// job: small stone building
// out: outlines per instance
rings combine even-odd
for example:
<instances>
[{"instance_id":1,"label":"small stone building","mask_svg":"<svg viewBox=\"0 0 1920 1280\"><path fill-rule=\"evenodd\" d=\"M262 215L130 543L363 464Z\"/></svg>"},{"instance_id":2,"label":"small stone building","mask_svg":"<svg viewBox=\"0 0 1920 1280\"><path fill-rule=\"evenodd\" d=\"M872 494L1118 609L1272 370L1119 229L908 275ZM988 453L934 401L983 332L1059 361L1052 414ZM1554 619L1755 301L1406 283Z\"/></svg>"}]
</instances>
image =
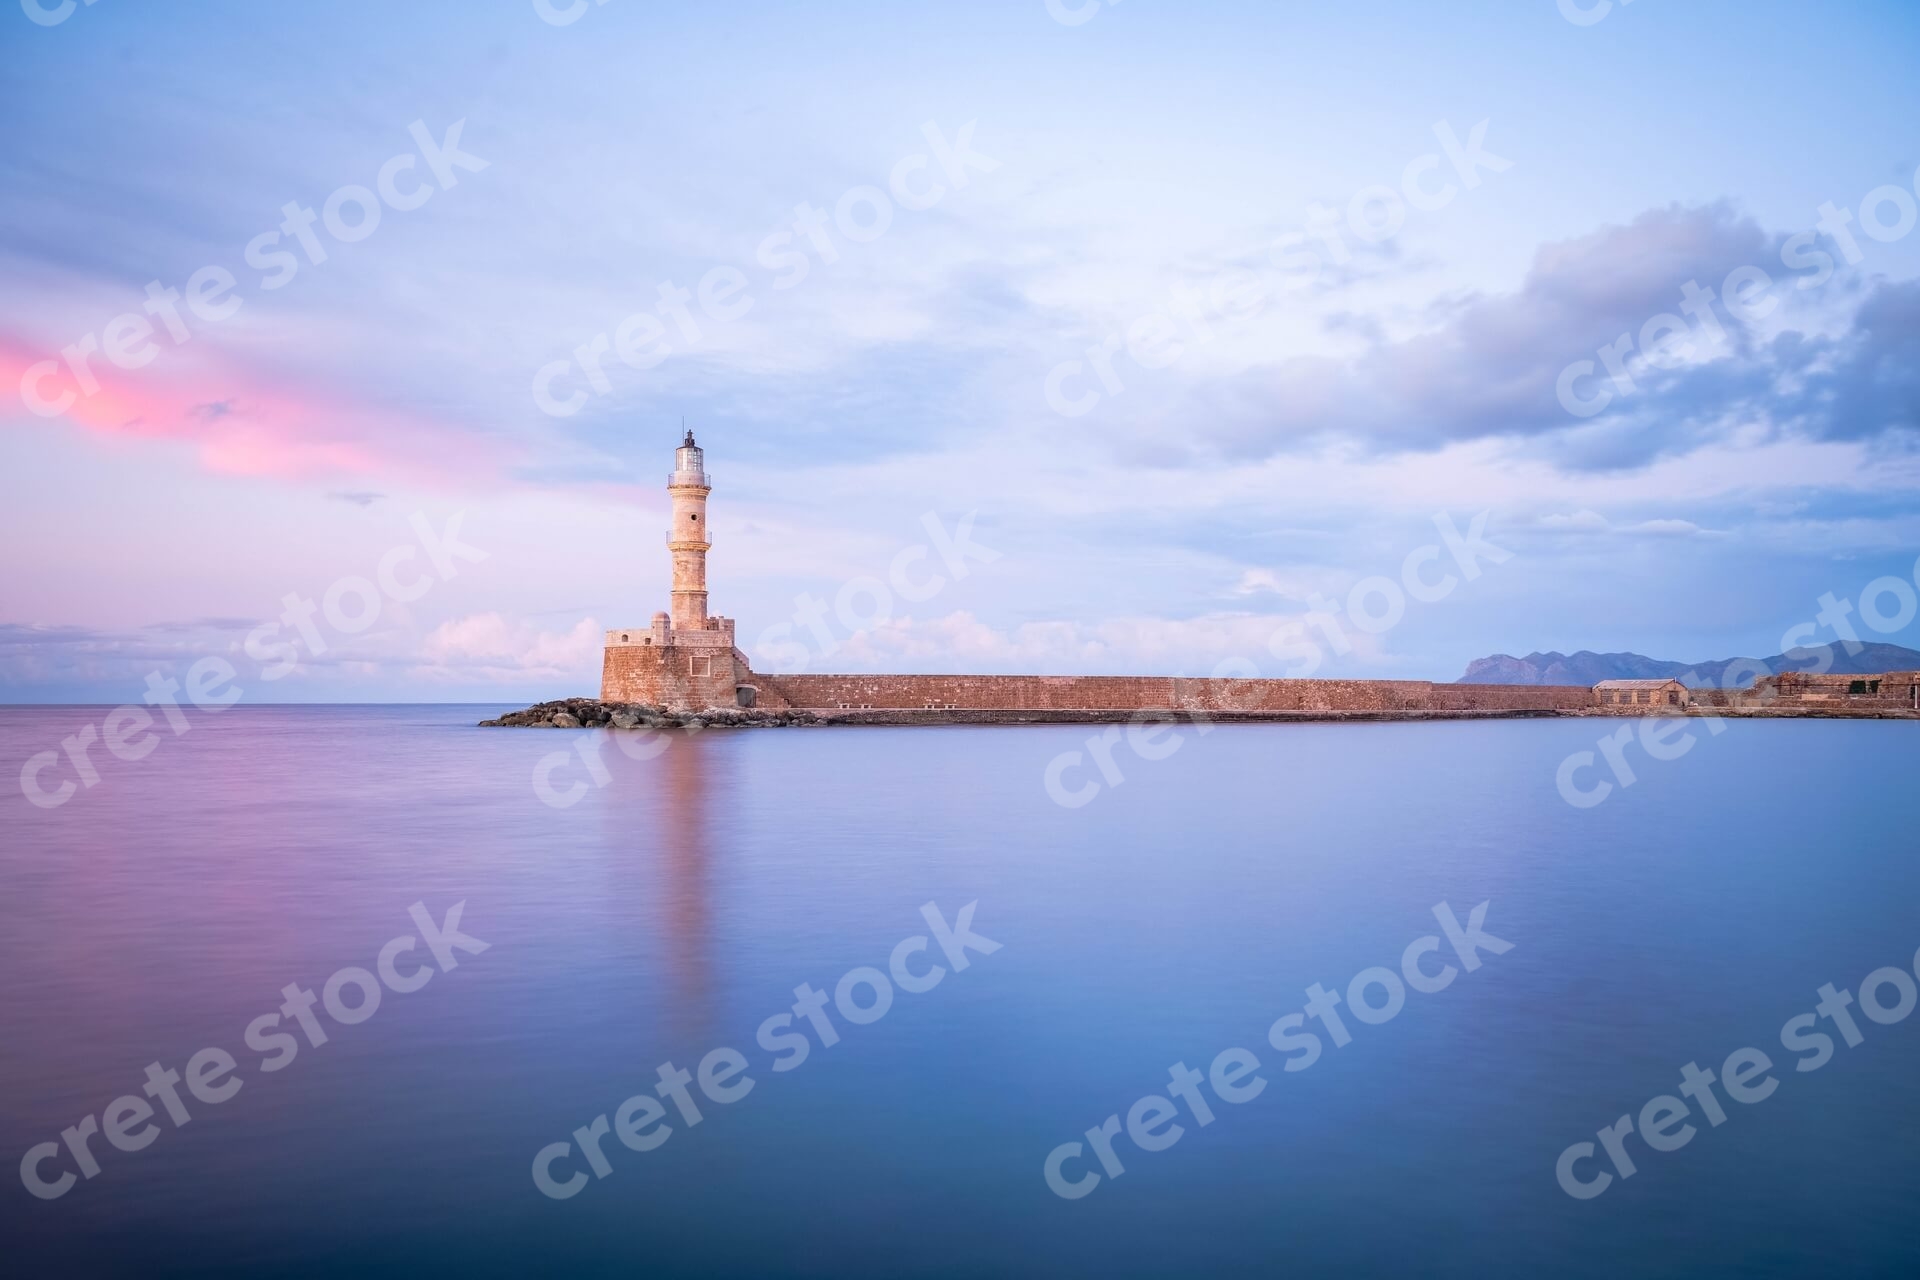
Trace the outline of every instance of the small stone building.
<instances>
[{"instance_id":1,"label":"small stone building","mask_svg":"<svg viewBox=\"0 0 1920 1280\"><path fill-rule=\"evenodd\" d=\"M1650 714L1661 709L1679 710L1689 705L1690 693L1686 686L1675 678L1658 679L1623 679L1603 681L1593 687L1596 701L1603 711L1625 714Z\"/></svg>"}]
</instances>

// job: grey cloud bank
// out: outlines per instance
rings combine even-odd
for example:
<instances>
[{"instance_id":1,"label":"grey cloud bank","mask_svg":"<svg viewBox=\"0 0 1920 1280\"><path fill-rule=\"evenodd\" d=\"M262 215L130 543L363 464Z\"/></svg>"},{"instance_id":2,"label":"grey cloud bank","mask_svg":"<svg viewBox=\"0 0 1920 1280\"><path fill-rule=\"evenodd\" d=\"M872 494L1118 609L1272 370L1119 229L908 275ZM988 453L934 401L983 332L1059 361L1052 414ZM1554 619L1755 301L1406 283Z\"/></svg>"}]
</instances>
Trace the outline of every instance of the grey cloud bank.
<instances>
[{"instance_id":1,"label":"grey cloud bank","mask_svg":"<svg viewBox=\"0 0 1920 1280\"><path fill-rule=\"evenodd\" d=\"M1396 340L1373 340L1357 358L1299 357L1249 371L1201 394L1214 410L1199 417L1205 440L1225 456L1249 460L1344 439L1380 453L1431 450L1456 442L1499 437L1533 440L1560 465L1576 470L1634 466L1722 439L1734 424L1761 423L1777 434L1824 440L1858 440L1910 433L1920 421L1920 376L1905 357L1920 340L1920 284L1841 277L1847 244L1824 234L1777 235L1723 204L1650 210L1631 222L1540 249L1519 288L1507 294L1478 294L1444 305L1436 328ZM1721 335L1716 350L1681 366L1632 368L1633 395L1613 397L1579 380L1575 392L1594 409L1582 419L1562 408L1561 382L1569 362L1676 310L1698 318L1704 333ZM1731 305L1716 293L1730 275L1784 257L1805 271L1794 286L1779 280L1774 296L1806 292L1806 299L1787 298L1769 333L1741 296ZM1837 333L1826 333L1812 302L1832 306L1852 292L1862 295Z\"/></svg>"}]
</instances>

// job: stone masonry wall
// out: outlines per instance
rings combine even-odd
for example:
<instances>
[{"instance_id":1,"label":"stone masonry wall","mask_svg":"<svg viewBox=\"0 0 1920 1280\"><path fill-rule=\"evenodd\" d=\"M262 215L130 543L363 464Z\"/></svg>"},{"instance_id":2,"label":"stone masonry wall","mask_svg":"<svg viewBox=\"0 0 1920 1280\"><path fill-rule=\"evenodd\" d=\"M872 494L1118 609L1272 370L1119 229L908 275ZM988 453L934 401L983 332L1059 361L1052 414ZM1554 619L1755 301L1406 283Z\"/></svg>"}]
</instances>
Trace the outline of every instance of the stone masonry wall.
<instances>
[{"instance_id":1,"label":"stone masonry wall","mask_svg":"<svg viewBox=\"0 0 1920 1280\"><path fill-rule=\"evenodd\" d=\"M1009 710L1118 711L1190 709L1213 713L1446 711L1453 712L1586 710L1594 706L1592 690L1582 687L1536 686L1440 685L1419 681L1257 679L1232 681L1154 677L1079 676L769 675L754 673L743 678L759 690L759 705L820 710Z\"/></svg>"},{"instance_id":2,"label":"stone masonry wall","mask_svg":"<svg viewBox=\"0 0 1920 1280\"><path fill-rule=\"evenodd\" d=\"M1596 699L1592 689L1585 686L1545 686L1432 684L1432 709L1469 711L1518 710L1585 711L1595 707Z\"/></svg>"},{"instance_id":3,"label":"stone masonry wall","mask_svg":"<svg viewBox=\"0 0 1920 1280\"><path fill-rule=\"evenodd\" d=\"M603 673L600 696L603 701L648 704L675 710L693 710L737 706L736 687L749 682L745 657L735 648L634 645L608 645L603 652Z\"/></svg>"},{"instance_id":4,"label":"stone masonry wall","mask_svg":"<svg viewBox=\"0 0 1920 1280\"><path fill-rule=\"evenodd\" d=\"M738 688L749 686L760 709L944 711L1088 711L1190 710L1213 714L1253 713L1546 712L1590 710L1595 706L1593 692L1585 687L1434 684L1417 681L1262 679L1223 681L1174 677L935 675L773 675L754 673L737 647L664 645L610 643L604 651L601 699L691 710L739 705Z\"/></svg>"},{"instance_id":5,"label":"stone masonry wall","mask_svg":"<svg viewBox=\"0 0 1920 1280\"><path fill-rule=\"evenodd\" d=\"M1692 706L1744 710L1874 711L1879 710L1920 710L1920 672L1895 672L1867 675L1804 675L1792 673L1762 679L1750 688L1731 690L1700 688L1689 690ZM1855 682L1864 682L1869 690L1878 682L1878 692L1852 692Z\"/></svg>"}]
</instances>

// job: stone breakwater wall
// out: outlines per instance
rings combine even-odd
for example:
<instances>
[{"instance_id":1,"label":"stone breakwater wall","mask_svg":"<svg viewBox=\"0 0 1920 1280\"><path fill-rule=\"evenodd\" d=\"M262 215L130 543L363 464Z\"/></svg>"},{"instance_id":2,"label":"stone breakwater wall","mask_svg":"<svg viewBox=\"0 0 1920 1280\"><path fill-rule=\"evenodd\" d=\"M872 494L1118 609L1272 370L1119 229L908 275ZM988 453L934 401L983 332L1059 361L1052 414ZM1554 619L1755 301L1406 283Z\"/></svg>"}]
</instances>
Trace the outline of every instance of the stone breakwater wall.
<instances>
[{"instance_id":1,"label":"stone breakwater wall","mask_svg":"<svg viewBox=\"0 0 1920 1280\"><path fill-rule=\"evenodd\" d=\"M820 712L1015 712L1125 715L1141 711L1193 712L1230 718L1236 715L1554 714L1590 710L1594 704L1592 691L1584 687L1453 685L1414 681L1254 679L1237 681L1159 677L1080 676L788 675L752 674L747 682L755 688L756 706L803 708Z\"/></svg>"},{"instance_id":2,"label":"stone breakwater wall","mask_svg":"<svg viewBox=\"0 0 1920 1280\"><path fill-rule=\"evenodd\" d=\"M658 619L649 631L609 631L604 653L600 700L695 712L716 709L931 712L1057 712L1124 716L1139 712L1186 712L1220 716L1318 714L1552 714L1592 710L1597 703L1592 690L1584 687L1436 684L1430 681L1317 679L1215 679L1156 676L918 675L777 674L756 672L734 643L731 625L695 630L673 629Z\"/></svg>"},{"instance_id":3,"label":"stone breakwater wall","mask_svg":"<svg viewBox=\"0 0 1920 1280\"><path fill-rule=\"evenodd\" d=\"M1920 673L1894 673L1881 677L1779 677L1752 691L1691 690L1678 705L1611 704L1586 686L1448 684L1405 680L1276 679L1222 680L1158 676L1071 676L774 674L755 672L726 631L711 634L671 632L673 643L653 644L645 637L605 648L600 698L610 704L642 705L679 713L744 710L808 712L846 722L1020 723L1126 719L1133 714L1158 712L1232 719L1483 717L1487 716L1696 714L1710 710L1731 714L1920 718Z\"/></svg>"}]
</instances>

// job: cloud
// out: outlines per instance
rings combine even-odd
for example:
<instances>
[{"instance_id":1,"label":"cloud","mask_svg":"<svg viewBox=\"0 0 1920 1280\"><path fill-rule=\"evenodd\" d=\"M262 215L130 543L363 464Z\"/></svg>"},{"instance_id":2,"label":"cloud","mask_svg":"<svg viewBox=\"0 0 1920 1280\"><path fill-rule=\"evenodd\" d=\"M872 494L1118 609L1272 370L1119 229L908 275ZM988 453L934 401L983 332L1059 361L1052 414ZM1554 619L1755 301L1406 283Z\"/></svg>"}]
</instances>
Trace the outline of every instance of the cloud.
<instances>
[{"instance_id":1,"label":"cloud","mask_svg":"<svg viewBox=\"0 0 1920 1280\"><path fill-rule=\"evenodd\" d=\"M1782 363L1813 369L1801 400L1807 424L1818 437L1830 439L1863 439L1890 433L1909 435L1920 431L1920 281L1879 284L1857 311L1851 332L1833 342L1808 341L1787 345L1783 338Z\"/></svg>"},{"instance_id":2,"label":"cloud","mask_svg":"<svg viewBox=\"0 0 1920 1280\"><path fill-rule=\"evenodd\" d=\"M1621 532L1633 535L1650 536L1676 536L1680 537L1713 536L1717 531L1707 530L1692 522L1682 519L1658 519L1645 521L1623 528Z\"/></svg>"},{"instance_id":3,"label":"cloud","mask_svg":"<svg viewBox=\"0 0 1920 1280\"><path fill-rule=\"evenodd\" d=\"M1220 611L1183 619L1138 615L1094 621L1043 620L998 629L965 610L925 621L903 616L853 635L829 656L811 655L808 670L901 671L1163 674L1210 676L1220 661L1237 658L1254 664L1263 674L1281 675L1300 650L1275 649L1276 640L1298 642L1308 637L1303 616ZM1351 630L1348 635L1353 652L1341 661L1388 662L1378 637ZM749 653L749 659L773 672L782 668L774 656Z\"/></svg>"},{"instance_id":4,"label":"cloud","mask_svg":"<svg viewBox=\"0 0 1920 1280\"><path fill-rule=\"evenodd\" d=\"M73 626L46 626L0 623L0 689L16 695L46 688L70 688L78 684L91 684L106 692L106 696L133 698L144 692L145 677L152 672L175 675L208 654L229 654L238 649L238 636L253 624L242 620L211 618L120 629Z\"/></svg>"},{"instance_id":5,"label":"cloud","mask_svg":"<svg viewBox=\"0 0 1920 1280\"><path fill-rule=\"evenodd\" d=\"M1233 594L1243 596L1261 593L1286 594L1286 588L1271 569L1246 569L1233 589Z\"/></svg>"},{"instance_id":6,"label":"cloud","mask_svg":"<svg viewBox=\"0 0 1920 1280\"><path fill-rule=\"evenodd\" d=\"M33 382L41 399L58 404L66 394L75 397L57 417L94 433L181 441L195 446L203 467L217 473L289 478L394 473L426 478L475 477L499 473L510 461L498 445L460 425L384 400L345 398L300 378L229 358L207 337L190 347L170 350L146 368L126 372L96 359L89 365L100 386L93 395L79 395L64 364ZM54 344L35 344L0 332L0 395L17 395L34 366L57 358ZM11 408L0 408L0 417L35 420L17 398Z\"/></svg>"},{"instance_id":7,"label":"cloud","mask_svg":"<svg viewBox=\"0 0 1920 1280\"><path fill-rule=\"evenodd\" d=\"M1611 532L1613 527L1607 519L1596 512L1584 510L1568 514L1552 514L1540 517L1535 523L1538 528L1553 532L1582 534Z\"/></svg>"},{"instance_id":8,"label":"cloud","mask_svg":"<svg viewBox=\"0 0 1920 1280\"><path fill-rule=\"evenodd\" d=\"M1544 515L1533 521L1532 528L1546 532L1579 535L1610 535L1652 537L1707 537L1720 536L1719 531L1706 529L1691 521L1675 518L1656 518L1619 526L1593 510L1582 510L1574 513Z\"/></svg>"},{"instance_id":9,"label":"cloud","mask_svg":"<svg viewBox=\"0 0 1920 1280\"><path fill-rule=\"evenodd\" d=\"M1920 412L1920 283L1866 285L1848 276L1826 290L1795 290L1781 265L1784 237L1720 204L1652 209L1630 223L1540 248L1516 292L1450 297L1429 310L1433 327L1394 340L1345 312L1328 319L1330 329L1368 341L1359 355L1294 357L1202 387L1198 436L1230 459L1246 460L1347 441L1371 452L1431 451L1461 441L1496 437L1527 441L1560 466L1577 470L1635 467L1664 454L1682 454L1746 427L1816 439L1863 439L1915 431ZM1633 385L1591 418L1576 417L1560 403L1558 381L1570 363L1593 360L1600 380L1580 383L1583 400L1610 383L1598 350L1627 333L1636 341L1653 316L1680 313L1689 281L1719 293L1730 272L1749 265L1767 269L1782 305L1766 322L1744 323L1715 302L1718 337L1696 321L1692 352L1677 369L1653 369L1635 354L1627 361ZM1864 291L1864 298L1848 317L1843 303Z\"/></svg>"},{"instance_id":10,"label":"cloud","mask_svg":"<svg viewBox=\"0 0 1920 1280\"><path fill-rule=\"evenodd\" d=\"M442 622L423 640L414 674L440 679L485 680L591 676L599 662L605 632L593 618L582 618L569 632L551 632L508 619L494 611Z\"/></svg>"},{"instance_id":11,"label":"cloud","mask_svg":"<svg viewBox=\"0 0 1920 1280\"><path fill-rule=\"evenodd\" d=\"M262 663L244 651L244 638L258 623L248 619L206 618L114 630L71 626L47 627L0 623L0 691L27 695L91 684L109 698L138 698L150 672L177 677L201 658L220 656L235 666L237 686L248 701L270 701L303 688L357 685L388 676L397 688L418 690L420 683L482 685L547 680L590 686L597 681L603 632L596 621L585 617L565 632L552 632L490 612L445 621L423 636L407 626L389 626L352 636L325 632L327 651L317 658L301 647L299 667L281 683L264 680Z\"/></svg>"},{"instance_id":12,"label":"cloud","mask_svg":"<svg viewBox=\"0 0 1920 1280\"><path fill-rule=\"evenodd\" d=\"M1246 568L1228 593L1233 596L1243 597L1266 594L1304 603L1317 594L1337 594L1351 582L1353 575L1341 570L1313 565L1296 565L1283 570L1261 567Z\"/></svg>"}]
</instances>

